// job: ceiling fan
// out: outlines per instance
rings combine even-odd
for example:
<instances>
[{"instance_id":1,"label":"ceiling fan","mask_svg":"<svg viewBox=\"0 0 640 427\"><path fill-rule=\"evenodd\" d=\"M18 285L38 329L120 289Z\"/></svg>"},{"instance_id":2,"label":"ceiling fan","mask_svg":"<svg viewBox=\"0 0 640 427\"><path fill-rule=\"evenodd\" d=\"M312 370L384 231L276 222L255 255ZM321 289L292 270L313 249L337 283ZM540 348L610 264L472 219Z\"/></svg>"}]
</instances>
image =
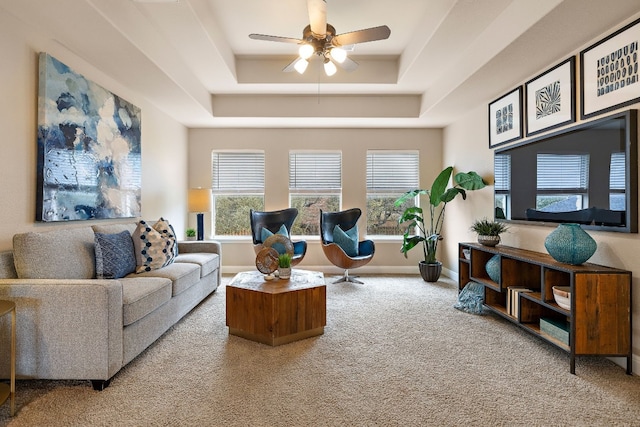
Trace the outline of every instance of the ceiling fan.
<instances>
[{"instance_id":1,"label":"ceiling fan","mask_svg":"<svg viewBox=\"0 0 640 427\"><path fill-rule=\"evenodd\" d=\"M347 56L347 50L343 47L360 43L388 39L391 30L385 25L336 35L335 27L327 23L326 14L326 0L307 0L310 24L304 28L302 39L259 34L249 34L250 39L300 44L299 56L282 70L286 72L296 71L303 75L309 63L308 59L315 54L323 59L325 73L331 77L337 70L335 63L348 71L356 70L358 64Z\"/></svg>"}]
</instances>

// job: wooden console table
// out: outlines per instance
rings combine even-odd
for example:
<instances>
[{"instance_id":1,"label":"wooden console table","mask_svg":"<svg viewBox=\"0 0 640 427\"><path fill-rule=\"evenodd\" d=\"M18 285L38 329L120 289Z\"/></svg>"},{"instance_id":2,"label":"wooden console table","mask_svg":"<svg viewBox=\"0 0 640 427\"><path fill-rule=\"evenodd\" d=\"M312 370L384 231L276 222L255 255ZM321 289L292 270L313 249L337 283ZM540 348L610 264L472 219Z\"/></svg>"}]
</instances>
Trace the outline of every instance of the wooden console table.
<instances>
[{"instance_id":1,"label":"wooden console table","mask_svg":"<svg viewBox=\"0 0 640 427\"><path fill-rule=\"evenodd\" d=\"M16 352L16 307L14 302L8 301L0 300L0 318L11 313L11 338L10 361L10 384L0 383L0 406L10 397L10 415L13 416L15 412L15 374Z\"/></svg>"},{"instance_id":2,"label":"wooden console table","mask_svg":"<svg viewBox=\"0 0 640 427\"><path fill-rule=\"evenodd\" d=\"M262 273L255 271L239 272L226 287L226 322L230 334L269 345L275 346L323 334L326 323L326 284L322 273L303 270L293 269L290 279L279 279L267 281Z\"/></svg>"},{"instance_id":3,"label":"wooden console table","mask_svg":"<svg viewBox=\"0 0 640 427\"><path fill-rule=\"evenodd\" d=\"M576 266L557 262L547 254L499 245L493 248L475 243L459 243L459 291L471 280L484 286L484 306L527 331L556 346L570 354L570 372L575 375L575 356L592 355L611 357L626 357L626 374L632 374L631 272L588 263ZM569 311L555 304L552 288L557 285L571 286L571 301ZM546 333L541 327L541 319L545 326L552 324L560 324L568 331L568 339L564 340ZM497 282L491 279L486 271L485 264L496 254L499 258L500 277ZM527 288L528 292L518 292L512 304L507 307L509 287ZM469 258L464 256L464 249L470 250Z\"/></svg>"}]
</instances>

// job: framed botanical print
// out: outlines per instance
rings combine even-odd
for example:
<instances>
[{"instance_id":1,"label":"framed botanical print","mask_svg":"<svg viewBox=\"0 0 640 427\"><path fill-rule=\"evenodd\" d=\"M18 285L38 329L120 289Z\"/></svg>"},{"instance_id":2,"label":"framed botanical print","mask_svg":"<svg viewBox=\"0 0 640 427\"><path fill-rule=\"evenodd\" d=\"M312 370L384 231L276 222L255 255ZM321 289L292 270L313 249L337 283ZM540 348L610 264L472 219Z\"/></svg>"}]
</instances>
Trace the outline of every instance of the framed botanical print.
<instances>
[{"instance_id":1,"label":"framed botanical print","mask_svg":"<svg viewBox=\"0 0 640 427\"><path fill-rule=\"evenodd\" d=\"M519 87L514 90L490 103L488 108L489 134L489 146L490 148L522 138L523 133L522 116L522 87Z\"/></svg>"},{"instance_id":2,"label":"framed botanical print","mask_svg":"<svg viewBox=\"0 0 640 427\"><path fill-rule=\"evenodd\" d=\"M571 57L527 82L525 88L526 134L528 136L564 125L575 121L575 58Z\"/></svg>"},{"instance_id":3,"label":"framed botanical print","mask_svg":"<svg viewBox=\"0 0 640 427\"><path fill-rule=\"evenodd\" d=\"M640 101L640 83L638 50L640 37L640 18L584 50L580 53L581 73L581 118L586 118L632 104Z\"/></svg>"}]
</instances>

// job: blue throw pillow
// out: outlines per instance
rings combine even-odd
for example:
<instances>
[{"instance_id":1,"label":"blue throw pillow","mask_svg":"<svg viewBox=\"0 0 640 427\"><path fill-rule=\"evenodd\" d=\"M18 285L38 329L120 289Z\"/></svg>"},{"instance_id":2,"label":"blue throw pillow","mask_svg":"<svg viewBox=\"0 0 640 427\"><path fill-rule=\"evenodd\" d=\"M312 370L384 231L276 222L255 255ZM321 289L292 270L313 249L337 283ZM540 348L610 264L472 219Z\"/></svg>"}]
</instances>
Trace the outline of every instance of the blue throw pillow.
<instances>
[{"instance_id":1,"label":"blue throw pillow","mask_svg":"<svg viewBox=\"0 0 640 427\"><path fill-rule=\"evenodd\" d=\"M136 260L133 241L129 231L122 231L121 233L113 234L95 233L96 278L101 279L115 279L124 277L128 274L133 273L136 269Z\"/></svg>"},{"instance_id":2,"label":"blue throw pillow","mask_svg":"<svg viewBox=\"0 0 640 427\"><path fill-rule=\"evenodd\" d=\"M263 243L270 237L274 234L264 226L261 230L261 240ZM280 254L286 253L286 249L284 245L280 243L274 243L271 248L275 249ZM283 223L280 228L276 234L279 234L289 238L288 232L286 227Z\"/></svg>"},{"instance_id":3,"label":"blue throw pillow","mask_svg":"<svg viewBox=\"0 0 640 427\"><path fill-rule=\"evenodd\" d=\"M337 245L341 247L348 256L354 257L358 256L358 230L357 225L350 229L345 231L342 230L339 225L335 225L333 232L333 240Z\"/></svg>"}]
</instances>

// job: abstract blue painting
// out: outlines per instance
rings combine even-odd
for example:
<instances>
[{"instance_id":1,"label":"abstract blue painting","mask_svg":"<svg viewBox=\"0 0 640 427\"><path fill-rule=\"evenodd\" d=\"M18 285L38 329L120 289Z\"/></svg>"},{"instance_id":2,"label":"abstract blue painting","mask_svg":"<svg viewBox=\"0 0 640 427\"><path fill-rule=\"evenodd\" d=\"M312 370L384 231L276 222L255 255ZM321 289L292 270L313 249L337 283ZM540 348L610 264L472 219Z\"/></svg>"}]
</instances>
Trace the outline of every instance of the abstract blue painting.
<instances>
[{"instance_id":1,"label":"abstract blue painting","mask_svg":"<svg viewBox=\"0 0 640 427\"><path fill-rule=\"evenodd\" d=\"M37 197L36 220L45 222L134 217L140 216L141 208L141 112L139 108L73 71L67 66L46 53L40 53L39 60Z\"/></svg>"}]
</instances>

